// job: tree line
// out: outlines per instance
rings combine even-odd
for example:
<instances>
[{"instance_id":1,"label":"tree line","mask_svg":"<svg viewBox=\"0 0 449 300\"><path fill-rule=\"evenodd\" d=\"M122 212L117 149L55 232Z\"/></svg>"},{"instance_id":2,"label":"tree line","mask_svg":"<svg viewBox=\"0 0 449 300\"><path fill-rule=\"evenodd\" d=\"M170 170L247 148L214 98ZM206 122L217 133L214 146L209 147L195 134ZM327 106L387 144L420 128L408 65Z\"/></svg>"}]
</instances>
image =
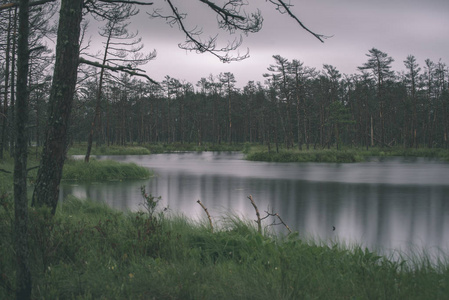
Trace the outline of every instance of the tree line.
<instances>
[{"instance_id":1,"label":"tree line","mask_svg":"<svg viewBox=\"0 0 449 300\"><path fill-rule=\"evenodd\" d=\"M159 143L195 143L199 145L206 143L260 143L274 149L279 147L304 149L352 147L386 147L397 146L406 148L433 147L448 148L449 114L448 68L442 61L434 62L427 59L421 67L412 54L404 59L404 70L396 73L391 70L392 57L374 47L367 52L367 62L358 68L359 72L351 75L341 74L334 66L325 64L321 70L309 67L303 62L296 59L290 60L274 54L272 64L268 63L265 83L250 81L242 88L236 88L235 74L227 72L202 78L195 84L168 76L158 85L126 74L116 77L106 77L100 102L96 102L99 80L95 76L79 84L76 96L71 137L71 142L86 142L92 118L97 108L98 122L95 128L95 139L98 145L121 145ZM39 136L38 129L43 126L36 126L35 135ZM46 105L43 99L41 105Z\"/></svg>"},{"instance_id":2,"label":"tree line","mask_svg":"<svg viewBox=\"0 0 449 300\"><path fill-rule=\"evenodd\" d=\"M95 70L93 66L84 67L79 71L87 75L78 82L71 122L70 142L96 141L97 145L123 145L157 143L195 143L199 145L206 143L260 143L268 146L304 149L317 148L338 148L342 146L367 147L378 146L382 147L399 146L406 148L433 147L448 148L449 114L448 66L441 61L436 62L426 59L421 66L411 54L403 60L404 70L397 72L391 71L391 64L394 60L386 53L374 48L368 51L367 60L354 75L341 74L334 66L325 64L321 70L310 67L298 59L289 60L279 55L273 55L271 63L267 61L267 70L265 83L250 81L242 88L236 88L235 74L228 72L204 77L195 84L168 76L160 83L153 82L125 73L118 75L107 69ZM31 128L28 134L29 141L42 147L50 85L48 74L39 70L32 78L30 91L29 124ZM2 149L8 149L7 125L2 124ZM154 57L147 55L143 61L147 62ZM3 79L3 85L10 84ZM109 53L104 50L104 58Z\"/></svg>"}]
</instances>

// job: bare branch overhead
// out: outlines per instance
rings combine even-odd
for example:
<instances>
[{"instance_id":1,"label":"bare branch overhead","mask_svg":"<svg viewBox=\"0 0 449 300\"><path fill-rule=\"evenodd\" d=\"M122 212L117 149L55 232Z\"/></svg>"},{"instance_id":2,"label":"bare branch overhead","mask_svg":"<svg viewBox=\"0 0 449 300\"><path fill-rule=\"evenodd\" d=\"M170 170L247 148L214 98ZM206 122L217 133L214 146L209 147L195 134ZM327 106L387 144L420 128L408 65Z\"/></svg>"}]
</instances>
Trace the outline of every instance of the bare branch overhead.
<instances>
[{"instance_id":1,"label":"bare branch overhead","mask_svg":"<svg viewBox=\"0 0 449 300\"><path fill-rule=\"evenodd\" d=\"M1 4L0 7L0 11L19 6L19 3L17 2L10 2L12 3ZM40 0L38 1L33 1L29 3L29 7L34 6L40 5L51 2L55 2L57 0Z\"/></svg>"},{"instance_id":2,"label":"bare branch overhead","mask_svg":"<svg viewBox=\"0 0 449 300\"><path fill-rule=\"evenodd\" d=\"M134 68L126 66L116 66L104 65L100 63L87 60L81 57L79 59L79 63L87 64L96 67L103 68L116 72L121 71L133 76L137 76L146 78L148 80L154 84L159 85L159 83L151 78L147 75L139 72L146 72L143 70Z\"/></svg>"},{"instance_id":3,"label":"bare branch overhead","mask_svg":"<svg viewBox=\"0 0 449 300\"><path fill-rule=\"evenodd\" d=\"M153 2L149 2L135 1L117 0L99 0L97 1L108 3L121 3L128 4L145 5L153 5Z\"/></svg>"},{"instance_id":4,"label":"bare branch overhead","mask_svg":"<svg viewBox=\"0 0 449 300\"><path fill-rule=\"evenodd\" d=\"M314 36L319 40L324 43L323 39L326 39L330 37L321 34L317 34L313 32L304 25L296 16L290 9L293 5L289 4L286 4L285 1L281 0L269 0L269 2L275 5L277 10L282 14L287 14L291 17L305 30Z\"/></svg>"}]
</instances>

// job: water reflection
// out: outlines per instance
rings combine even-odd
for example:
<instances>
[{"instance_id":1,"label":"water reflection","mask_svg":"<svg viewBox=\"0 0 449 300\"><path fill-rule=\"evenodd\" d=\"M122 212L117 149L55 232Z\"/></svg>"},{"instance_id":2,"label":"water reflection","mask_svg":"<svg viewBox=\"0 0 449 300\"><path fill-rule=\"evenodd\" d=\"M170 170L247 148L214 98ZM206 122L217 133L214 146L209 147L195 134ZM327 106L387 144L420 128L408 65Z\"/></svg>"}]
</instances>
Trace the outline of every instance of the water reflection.
<instances>
[{"instance_id":1,"label":"water reflection","mask_svg":"<svg viewBox=\"0 0 449 300\"><path fill-rule=\"evenodd\" d=\"M69 194L104 201L119 209L137 210L141 201L140 186L145 185L154 196L162 196L162 205L193 218L202 218L204 213L196 202L199 198L206 205L213 216L217 217L232 212L254 219L255 215L247 196L252 194L260 210L271 210L279 213L288 225L302 234L324 240L337 239L350 243L354 242L373 248L406 250L411 247L448 250L449 196L449 164L423 159L406 160L402 159L376 160L358 164L279 164L243 161L240 153L194 153L166 154L147 156L120 156L113 159L135 162L153 169L158 176L146 181L109 182L98 184L66 184L62 186L61 197Z\"/></svg>"}]
</instances>

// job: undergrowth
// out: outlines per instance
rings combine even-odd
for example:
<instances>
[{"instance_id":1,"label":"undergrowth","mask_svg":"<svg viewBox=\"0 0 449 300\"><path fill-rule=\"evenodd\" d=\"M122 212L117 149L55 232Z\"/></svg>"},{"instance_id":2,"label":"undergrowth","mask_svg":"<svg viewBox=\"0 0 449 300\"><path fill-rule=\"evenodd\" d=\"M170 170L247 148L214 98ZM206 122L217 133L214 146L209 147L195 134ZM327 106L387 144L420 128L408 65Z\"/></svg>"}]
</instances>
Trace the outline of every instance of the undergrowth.
<instances>
[{"instance_id":1,"label":"undergrowth","mask_svg":"<svg viewBox=\"0 0 449 300\"><path fill-rule=\"evenodd\" d=\"M253 221L243 220L235 216L225 216L212 234L206 221L195 222L182 216L169 214L157 207L158 198L146 194L147 210L136 212L119 212L103 204L71 197L59 205L55 216L51 218L49 210L31 208L29 237L31 252L31 269L33 277L33 299L447 299L449 284L449 269L447 263L433 264L425 257L409 260L391 260L358 246L344 247L340 245L319 243L304 239L296 233L284 237L258 233ZM15 281L14 255L11 230L13 221L12 199L6 198L0 207L0 299L9 299L13 296Z\"/></svg>"}]
</instances>

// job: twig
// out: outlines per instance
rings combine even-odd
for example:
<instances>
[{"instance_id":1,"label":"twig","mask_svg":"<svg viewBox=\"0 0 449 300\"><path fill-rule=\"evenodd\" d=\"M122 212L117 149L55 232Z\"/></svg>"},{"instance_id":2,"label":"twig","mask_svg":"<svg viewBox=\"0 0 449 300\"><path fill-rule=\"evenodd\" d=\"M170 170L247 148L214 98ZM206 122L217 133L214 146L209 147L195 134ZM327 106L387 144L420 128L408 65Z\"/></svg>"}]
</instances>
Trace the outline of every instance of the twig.
<instances>
[{"instance_id":1,"label":"twig","mask_svg":"<svg viewBox=\"0 0 449 300\"><path fill-rule=\"evenodd\" d=\"M262 231L261 222L260 214L256 205L252 197L252 195L250 195L247 197L251 202L251 203L253 206L256 212L257 219L256 223L257 221L258 227L258 231L261 235Z\"/></svg>"},{"instance_id":2,"label":"twig","mask_svg":"<svg viewBox=\"0 0 449 300\"><path fill-rule=\"evenodd\" d=\"M211 229L211 233L213 233L213 226L211 217L207 209L200 200L197 200L197 202L203 209L206 213L208 217Z\"/></svg>"},{"instance_id":3,"label":"twig","mask_svg":"<svg viewBox=\"0 0 449 300\"><path fill-rule=\"evenodd\" d=\"M284 222L278 213L269 213L268 211L264 211L268 214L263 219L267 218L269 216L273 216L278 218L282 225L283 224L288 230L290 234L292 232L288 225ZM280 225L273 222L272 226L273 225Z\"/></svg>"}]
</instances>

